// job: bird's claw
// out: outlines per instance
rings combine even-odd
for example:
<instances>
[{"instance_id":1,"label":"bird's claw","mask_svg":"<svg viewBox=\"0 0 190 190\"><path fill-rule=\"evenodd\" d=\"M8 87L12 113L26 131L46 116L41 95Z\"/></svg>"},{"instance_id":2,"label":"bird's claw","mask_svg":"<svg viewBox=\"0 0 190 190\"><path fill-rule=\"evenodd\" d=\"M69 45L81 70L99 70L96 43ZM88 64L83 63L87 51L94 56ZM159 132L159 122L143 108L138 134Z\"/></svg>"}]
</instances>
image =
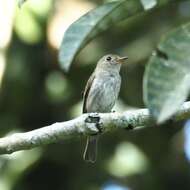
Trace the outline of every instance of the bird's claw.
<instances>
[{"instance_id":1,"label":"bird's claw","mask_svg":"<svg viewBox=\"0 0 190 190\"><path fill-rule=\"evenodd\" d=\"M89 133L93 136L98 134L101 133L102 133L102 126L101 128L102 124L100 122L100 117L98 113L90 113L85 120L86 123L88 123L87 128L89 129Z\"/></svg>"}]
</instances>

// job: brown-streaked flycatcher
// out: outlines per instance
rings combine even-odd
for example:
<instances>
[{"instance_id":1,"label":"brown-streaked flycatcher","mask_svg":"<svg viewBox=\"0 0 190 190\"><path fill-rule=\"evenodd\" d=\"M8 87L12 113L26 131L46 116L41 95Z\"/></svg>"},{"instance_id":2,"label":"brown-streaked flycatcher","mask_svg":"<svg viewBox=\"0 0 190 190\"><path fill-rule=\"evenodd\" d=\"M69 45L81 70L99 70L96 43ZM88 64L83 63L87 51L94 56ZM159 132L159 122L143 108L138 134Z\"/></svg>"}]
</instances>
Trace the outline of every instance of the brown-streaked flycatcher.
<instances>
[{"instance_id":1,"label":"brown-streaked flycatcher","mask_svg":"<svg viewBox=\"0 0 190 190\"><path fill-rule=\"evenodd\" d=\"M120 89L121 82L121 78L119 72L120 72L121 64L124 63L127 58L128 57L121 57L117 55L109 54L111 55L106 55L99 60L96 67L94 71L87 82L83 96L83 113L93 113L91 112L98 113L106 113L110 112L114 105L116 100L117 100ZM84 153L84 160L90 162L94 163L96 161L97 149L97 141L98 135L92 135L87 138L87 141Z\"/></svg>"}]
</instances>

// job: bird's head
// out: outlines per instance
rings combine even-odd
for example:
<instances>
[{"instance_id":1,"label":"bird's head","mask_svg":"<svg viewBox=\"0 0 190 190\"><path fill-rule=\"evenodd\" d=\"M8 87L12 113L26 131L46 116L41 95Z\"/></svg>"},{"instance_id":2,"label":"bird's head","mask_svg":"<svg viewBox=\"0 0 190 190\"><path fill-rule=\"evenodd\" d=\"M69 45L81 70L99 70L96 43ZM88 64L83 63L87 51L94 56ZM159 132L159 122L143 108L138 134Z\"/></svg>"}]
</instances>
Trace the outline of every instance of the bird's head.
<instances>
[{"instance_id":1,"label":"bird's head","mask_svg":"<svg viewBox=\"0 0 190 190\"><path fill-rule=\"evenodd\" d=\"M121 57L117 55L111 54L110 54L103 56L98 62L98 66L97 64L98 69L100 68L106 70L119 71L121 67L122 64L125 63L128 58L127 56L123 57Z\"/></svg>"}]
</instances>

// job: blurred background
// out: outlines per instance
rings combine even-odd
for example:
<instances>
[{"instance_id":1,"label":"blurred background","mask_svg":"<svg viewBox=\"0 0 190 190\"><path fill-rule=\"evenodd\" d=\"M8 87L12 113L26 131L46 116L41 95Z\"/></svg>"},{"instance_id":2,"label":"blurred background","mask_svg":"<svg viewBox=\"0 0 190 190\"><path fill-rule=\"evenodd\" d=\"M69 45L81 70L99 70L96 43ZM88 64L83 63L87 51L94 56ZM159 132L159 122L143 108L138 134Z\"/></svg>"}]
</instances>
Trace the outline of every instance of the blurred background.
<instances>
[{"instance_id":1,"label":"blurred background","mask_svg":"<svg viewBox=\"0 0 190 190\"><path fill-rule=\"evenodd\" d=\"M142 79L145 66L150 55L163 35L174 28L190 20L190 2L171 3L167 6L147 12L117 24L92 41L80 52L68 73L64 73L60 68L57 59L58 50L65 31L71 23L88 11L107 1L97 0L29 0L19 9L15 0L0 0L0 133L1 137L8 134L20 131L28 131L49 125L55 122L68 120L80 115L82 107L82 92L88 78L93 70L98 59L106 53L117 53L121 55L128 55L130 64L124 66L121 71L122 79L122 87L119 99L114 109L119 112L129 109L144 108L142 94ZM0 190L49 190L53 189L58 190L145 190L190 189L190 120L176 123L170 123L166 125L131 131L116 131L102 136L99 141L98 160L95 164L87 164L82 159L86 138L74 139L26 151L22 151L9 155L0 156Z\"/></svg>"}]
</instances>

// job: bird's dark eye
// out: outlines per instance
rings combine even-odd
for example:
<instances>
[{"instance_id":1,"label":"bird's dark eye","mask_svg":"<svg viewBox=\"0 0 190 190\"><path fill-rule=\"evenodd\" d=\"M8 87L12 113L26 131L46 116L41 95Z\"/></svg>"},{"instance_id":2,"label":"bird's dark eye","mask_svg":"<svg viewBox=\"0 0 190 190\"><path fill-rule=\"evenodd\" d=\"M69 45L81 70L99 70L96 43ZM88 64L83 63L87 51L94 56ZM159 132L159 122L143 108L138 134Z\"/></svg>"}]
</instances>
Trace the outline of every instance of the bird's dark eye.
<instances>
[{"instance_id":1,"label":"bird's dark eye","mask_svg":"<svg viewBox=\"0 0 190 190\"><path fill-rule=\"evenodd\" d=\"M109 55L106 59L107 61L111 61L111 57Z\"/></svg>"}]
</instances>

